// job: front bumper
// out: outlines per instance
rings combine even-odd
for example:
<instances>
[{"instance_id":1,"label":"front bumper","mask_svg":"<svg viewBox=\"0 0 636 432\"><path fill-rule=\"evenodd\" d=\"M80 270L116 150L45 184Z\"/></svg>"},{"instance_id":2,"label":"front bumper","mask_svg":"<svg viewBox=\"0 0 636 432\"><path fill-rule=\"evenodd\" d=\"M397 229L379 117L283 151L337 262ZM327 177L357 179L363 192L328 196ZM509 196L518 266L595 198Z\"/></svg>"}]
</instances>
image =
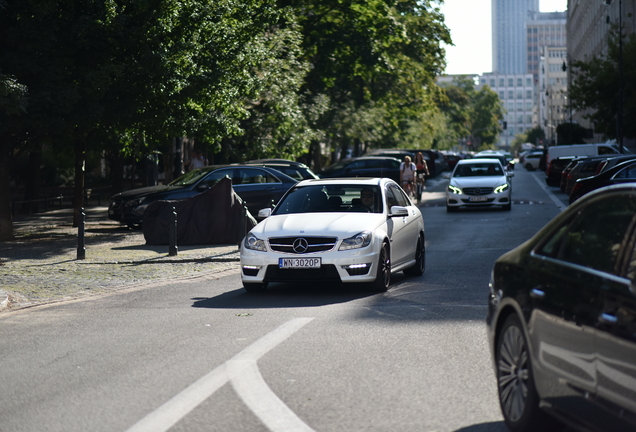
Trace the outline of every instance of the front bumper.
<instances>
[{"instance_id":1,"label":"front bumper","mask_svg":"<svg viewBox=\"0 0 636 432\"><path fill-rule=\"evenodd\" d=\"M447 206L454 207L472 207L495 206L508 206L511 202L511 197L510 193L497 193L499 194L492 193L490 194L477 196L464 194L452 194L447 192Z\"/></svg>"},{"instance_id":2,"label":"front bumper","mask_svg":"<svg viewBox=\"0 0 636 432\"><path fill-rule=\"evenodd\" d=\"M369 246L359 249L340 251L334 250L326 252L303 254L288 254L269 251L265 252L246 249L242 242L240 249L241 277L243 282L249 283L286 282L303 282L314 281L351 283L364 282L373 282L376 278L379 253L379 247L376 252L372 242ZM321 258L321 267L316 269L279 269L279 258Z\"/></svg>"}]
</instances>

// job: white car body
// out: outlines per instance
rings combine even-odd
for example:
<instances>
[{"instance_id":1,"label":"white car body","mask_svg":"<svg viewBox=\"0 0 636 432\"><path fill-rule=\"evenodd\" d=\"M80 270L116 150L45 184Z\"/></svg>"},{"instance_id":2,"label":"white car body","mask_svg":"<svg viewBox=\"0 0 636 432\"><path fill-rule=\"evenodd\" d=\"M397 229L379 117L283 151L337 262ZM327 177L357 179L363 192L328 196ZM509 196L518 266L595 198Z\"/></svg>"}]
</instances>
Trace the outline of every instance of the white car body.
<instances>
[{"instance_id":1,"label":"white car body","mask_svg":"<svg viewBox=\"0 0 636 432\"><path fill-rule=\"evenodd\" d=\"M372 285L375 290L385 291L390 283L390 273L404 270L407 274L421 275L425 266L424 222L420 211L409 199L397 183L387 178L339 178L301 181L290 189L273 210L263 209L258 215L267 217L250 231L240 245L241 277L246 291L261 291L267 288L268 282L283 282L300 283L312 281L355 283L363 282ZM361 190L371 188L375 191L375 204L370 212L357 203ZM309 208L316 190L326 195L331 207L319 209ZM385 259L379 259L384 247ZM289 264L296 268L283 268ZM310 268L318 263L320 267Z\"/></svg>"},{"instance_id":2,"label":"white car body","mask_svg":"<svg viewBox=\"0 0 636 432\"><path fill-rule=\"evenodd\" d=\"M460 207L470 207L499 206L506 210L511 210L511 198L512 186L510 178L514 176L513 172L505 170L498 159L466 159L458 162L451 175L447 191L447 212L455 211ZM493 172L489 173L487 168L491 168Z\"/></svg>"}]
</instances>

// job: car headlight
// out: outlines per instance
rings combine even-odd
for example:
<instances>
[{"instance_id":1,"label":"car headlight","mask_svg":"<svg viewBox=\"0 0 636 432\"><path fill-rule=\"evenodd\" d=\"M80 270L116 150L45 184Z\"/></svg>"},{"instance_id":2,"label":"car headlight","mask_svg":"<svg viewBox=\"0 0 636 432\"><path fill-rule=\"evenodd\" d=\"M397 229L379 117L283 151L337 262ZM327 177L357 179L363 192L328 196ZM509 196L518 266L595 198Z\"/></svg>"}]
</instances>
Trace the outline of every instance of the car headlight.
<instances>
[{"instance_id":1,"label":"car headlight","mask_svg":"<svg viewBox=\"0 0 636 432\"><path fill-rule=\"evenodd\" d=\"M370 244L372 237L372 233L369 231L363 231L349 238L344 239L338 250L347 250L366 247Z\"/></svg>"},{"instance_id":2,"label":"car headlight","mask_svg":"<svg viewBox=\"0 0 636 432\"><path fill-rule=\"evenodd\" d=\"M139 205L145 201L146 199L146 197L141 197L127 202L126 201L125 206L130 207L135 207Z\"/></svg>"},{"instance_id":3,"label":"car headlight","mask_svg":"<svg viewBox=\"0 0 636 432\"><path fill-rule=\"evenodd\" d=\"M253 234L251 233L247 233L249 234L245 237L244 244L245 248L247 249L261 251L266 251L266 248L264 240L262 240L257 237Z\"/></svg>"},{"instance_id":4,"label":"car headlight","mask_svg":"<svg viewBox=\"0 0 636 432\"><path fill-rule=\"evenodd\" d=\"M462 194L462 190L461 189L451 185L448 186L448 190L450 193L457 194Z\"/></svg>"},{"instance_id":5,"label":"car headlight","mask_svg":"<svg viewBox=\"0 0 636 432\"><path fill-rule=\"evenodd\" d=\"M509 188L509 184L506 183L506 184L501 185L495 188L494 191L495 194L501 193L505 191Z\"/></svg>"}]
</instances>

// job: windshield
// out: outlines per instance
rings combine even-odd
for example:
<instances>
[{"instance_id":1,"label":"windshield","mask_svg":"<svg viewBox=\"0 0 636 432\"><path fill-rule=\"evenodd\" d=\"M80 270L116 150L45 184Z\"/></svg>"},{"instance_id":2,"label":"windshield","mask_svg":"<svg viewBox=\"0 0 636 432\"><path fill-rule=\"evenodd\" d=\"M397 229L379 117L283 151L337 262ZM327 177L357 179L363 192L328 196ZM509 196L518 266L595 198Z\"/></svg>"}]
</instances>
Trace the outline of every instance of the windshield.
<instances>
[{"instance_id":1,"label":"windshield","mask_svg":"<svg viewBox=\"0 0 636 432\"><path fill-rule=\"evenodd\" d=\"M292 188L284 198L277 205L273 212L274 215L303 213L328 212L361 212L382 213L383 209L380 190L378 186L355 185L312 185Z\"/></svg>"},{"instance_id":2,"label":"windshield","mask_svg":"<svg viewBox=\"0 0 636 432\"><path fill-rule=\"evenodd\" d=\"M210 172L210 168L199 168L201 169L196 169L186 173L174 180L167 185L171 186L186 186L194 184L198 182L199 180Z\"/></svg>"},{"instance_id":3,"label":"windshield","mask_svg":"<svg viewBox=\"0 0 636 432\"><path fill-rule=\"evenodd\" d=\"M495 163L474 163L468 164L458 165L453 173L453 177L466 177L489 176L503 176L503 171L500 165Z\"/></svg>"}]
</instances>

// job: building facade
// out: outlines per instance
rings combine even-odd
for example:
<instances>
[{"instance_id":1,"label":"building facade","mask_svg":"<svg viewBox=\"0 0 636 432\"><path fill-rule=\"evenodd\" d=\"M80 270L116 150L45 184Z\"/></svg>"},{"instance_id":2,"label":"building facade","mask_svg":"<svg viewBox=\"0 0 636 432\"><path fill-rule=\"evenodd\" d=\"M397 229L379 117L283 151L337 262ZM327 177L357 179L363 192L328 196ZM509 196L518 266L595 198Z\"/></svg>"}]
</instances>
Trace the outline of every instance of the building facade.
<instances>
[{"instance_id":1,"label":"building facade","mask_svg":"<svg viewBox=\"0 0 636 432\"><path fill-rule=\"evenodd\" d=\"M506 74L525 74L527 70L527 63L526 54L527 48L526 23L529 12L539 12L539 0L492 0L492 45L493 73Z\"/></svg>"},{"instance_id":2,"label":"building facade","mask_svg":"<svg viewBox=\"0 0 636 432\"><path fill-rule=\"evenodd\" d=\"M596 1L584 0L568 0L567 21L567 41L568 65L573 61L586 61L595 56L603 56L607 54L607 41L612 24L622 23L624 35L633 33L636 28L636 0L610 0L600 0ZM593 129L593 124L585 118L587 111L573 112L573 121L588 129ZM595 133L590 142L601 142L607 139L603 136ZM634 146L634 141L630 140L629 142L625 141L625 145ZM568 82L571 82L572 78L568 67Z\"/></svg>"},{"instance_id":3,"label":"building facade","mask_svg":"<svg viewBox=\"0 0 636 432\"><path fill-rule=\"evenodd\" d=\"M536 126L538 122L538 116L536 110L536 88L534 79L532 74L509 74L485 73L480 78L480 86L488 85L491 89L497 93L505 109L504 120L506 126L501 135L498 146L503 148L507 148L517 134L524 132Z\"/></svg>"},{"instance_id":4,"label":"building facade","mask_svg":"<svg viewBox=\"0 0 636 432\"><path fill-rule=\"evenodd\" d=\"M538 94L538 113L539 123L545 132L548 145L557 145L557 140L556 127L562 123L569 122L572 112L567 90L567 73L564 69L564 65L567 60L567 51L565 46L559 47L544 46L541 51L540 58Z\"/></svg>"},{"instance_id":5,"label":"building facade","mask_svg":"<svg viewBox=\"0 0 636 432\"><path fill-rule=\"evenodd\" d=\"M552 12L548 13L540 12L529 12L526 25L527 45L527 67L526 72L533 74L535 80L539 80L539 74L541 59L541 53L544 47L565 47L567 44L567 35L566 28L567 12Z\"/></svg>"}]
</instances>

